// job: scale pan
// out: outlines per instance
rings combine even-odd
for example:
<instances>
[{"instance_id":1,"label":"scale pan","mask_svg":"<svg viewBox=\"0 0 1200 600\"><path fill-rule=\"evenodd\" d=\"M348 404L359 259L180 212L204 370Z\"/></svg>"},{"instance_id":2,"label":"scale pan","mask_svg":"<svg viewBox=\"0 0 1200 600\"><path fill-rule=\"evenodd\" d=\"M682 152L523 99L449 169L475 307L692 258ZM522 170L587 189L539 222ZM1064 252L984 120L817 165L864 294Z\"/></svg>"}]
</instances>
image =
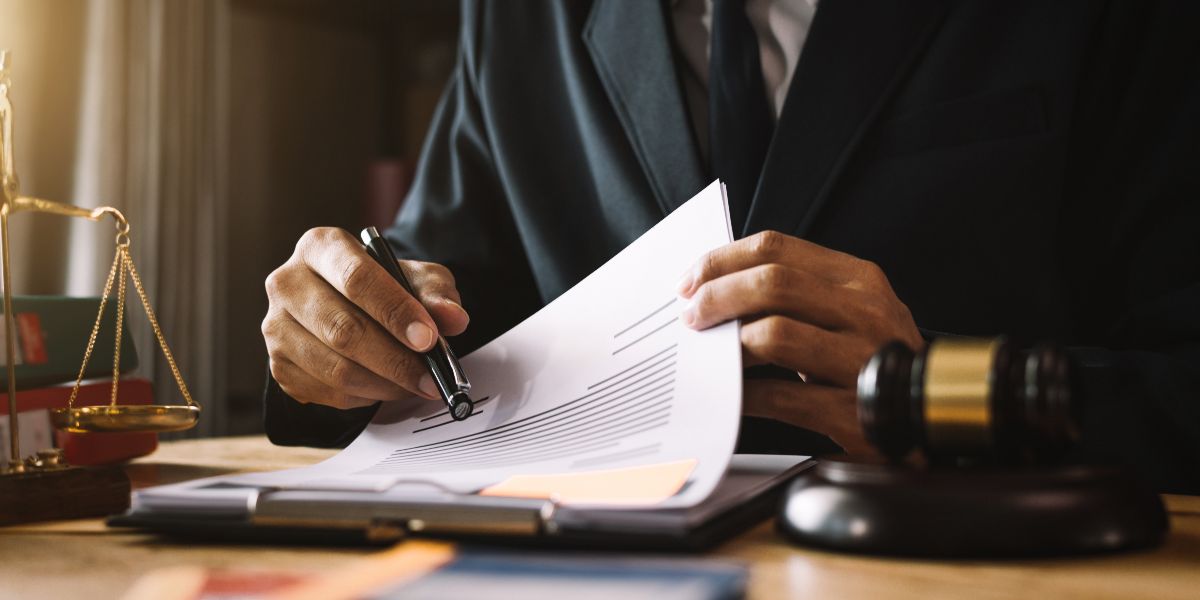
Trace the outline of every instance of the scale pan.
<instances>
[{"instance_id":1,"label":"scale pan","mask_svg":"<svg viewBox=\"0 0 1200 600\"><path fill-rule=\"evenodd\" d=\"M113 432L166 432L190 429L198 422L201 410L199 406L189 405L104 405L50 410L51 422L56 429L74 433Z\"/></svg>"}]
</instances>

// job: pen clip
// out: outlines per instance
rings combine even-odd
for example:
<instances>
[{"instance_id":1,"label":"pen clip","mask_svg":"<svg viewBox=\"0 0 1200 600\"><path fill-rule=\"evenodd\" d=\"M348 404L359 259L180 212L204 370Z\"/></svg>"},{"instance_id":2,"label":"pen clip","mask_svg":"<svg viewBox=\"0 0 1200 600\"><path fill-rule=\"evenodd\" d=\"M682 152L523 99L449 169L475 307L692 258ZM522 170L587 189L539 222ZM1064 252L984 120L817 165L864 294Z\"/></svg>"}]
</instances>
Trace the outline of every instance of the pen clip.
<instances>
[{"instance_id":1,"label":"pen clip","mask_svg":"<svg viewBox=\"0 0 1200 600\"><path fill-rule=\"evenodd\" d=\"M454 383L458 390L464 392L470 391L471 387L470 381L466 378L465 373L460 365L456 355L452 352L448 344L443 337L438 336L438 344L446 361L450 368L451 373L454 379Z\"/></svg>"}]
</instances>

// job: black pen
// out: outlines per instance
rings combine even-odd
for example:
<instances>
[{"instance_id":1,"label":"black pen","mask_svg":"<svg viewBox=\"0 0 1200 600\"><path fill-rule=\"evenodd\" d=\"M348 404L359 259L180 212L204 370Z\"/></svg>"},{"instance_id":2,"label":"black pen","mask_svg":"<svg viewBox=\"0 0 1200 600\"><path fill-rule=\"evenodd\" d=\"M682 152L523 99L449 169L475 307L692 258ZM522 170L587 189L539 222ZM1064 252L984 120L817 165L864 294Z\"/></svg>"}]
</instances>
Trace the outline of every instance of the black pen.
<instances>
[{"instance_id":1,"label":"black pen","mask_svg":"<svg viewBox=\"0 0 1200 600\"><path fill-rule=\"evenodd\" d=\"M467 393L471 387L457 358L444 338L439 335L435 346L423 355L432 377L453 419L457 421L466 420L473 412L474 405ZM368 227L362 230L360 237L370 255L413 297L417 299L417 294L399 266L395 256L386 240L380 235L375 227Z\"/></svg>"}]
</instances>

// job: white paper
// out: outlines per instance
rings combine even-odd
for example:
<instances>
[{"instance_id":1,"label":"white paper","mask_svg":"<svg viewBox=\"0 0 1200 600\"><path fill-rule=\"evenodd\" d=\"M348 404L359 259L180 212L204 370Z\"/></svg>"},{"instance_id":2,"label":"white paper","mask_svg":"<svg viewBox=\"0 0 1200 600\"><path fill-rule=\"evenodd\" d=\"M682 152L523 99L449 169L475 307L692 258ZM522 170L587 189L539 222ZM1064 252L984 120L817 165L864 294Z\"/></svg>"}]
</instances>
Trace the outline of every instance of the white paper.
<instances>
[{"instance_id":1,"label":"white paper","mask_svg":"<svg viewBox=\"0 0 1200 600\"><path fill-rule=\"evenodd\" d=\"M679 279L703 254L732 241L723 187L716 181L604 265L533 316L461 361L472 383L477 412L465 421L453 422L441 403L416 398L385 404L371 424L347 449L323 463L305 468L221 478L225 482L272 487L374 490L428 486L429 491L472 492L517 474L565 473L696 459L697 465L684 489L659 507L690 507L707 497L723 476L734 448L741 409L741 353L736 321L696 333L678 320L686 301L675 296Z\"/></svg>"}]
</instances>

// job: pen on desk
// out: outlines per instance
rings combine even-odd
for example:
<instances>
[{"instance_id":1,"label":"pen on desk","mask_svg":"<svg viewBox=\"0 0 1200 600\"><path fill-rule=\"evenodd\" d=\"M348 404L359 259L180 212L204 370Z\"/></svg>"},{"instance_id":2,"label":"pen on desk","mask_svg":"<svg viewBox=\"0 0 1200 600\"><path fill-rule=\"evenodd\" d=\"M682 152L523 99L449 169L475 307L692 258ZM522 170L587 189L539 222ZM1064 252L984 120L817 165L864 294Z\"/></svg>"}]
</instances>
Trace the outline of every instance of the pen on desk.
<instances>
[{"instance_id":1,"label":"pen on desk","mask_svg":"<svg viewBox=\"0 0 1200 600\"><path fill-rule=\"evenodd\" d=\"M466 420L473 412L474 405L467 393L471 386L457 358L444 338L439 335L433 348L423 354L423 358L452 418L457 421ZM413 297L417 297L415 290L400 268L395 256L386 240L380 235L375 227L368 227L362 230L360 237L370 255Z\"/></svg>"}]
</instances>

